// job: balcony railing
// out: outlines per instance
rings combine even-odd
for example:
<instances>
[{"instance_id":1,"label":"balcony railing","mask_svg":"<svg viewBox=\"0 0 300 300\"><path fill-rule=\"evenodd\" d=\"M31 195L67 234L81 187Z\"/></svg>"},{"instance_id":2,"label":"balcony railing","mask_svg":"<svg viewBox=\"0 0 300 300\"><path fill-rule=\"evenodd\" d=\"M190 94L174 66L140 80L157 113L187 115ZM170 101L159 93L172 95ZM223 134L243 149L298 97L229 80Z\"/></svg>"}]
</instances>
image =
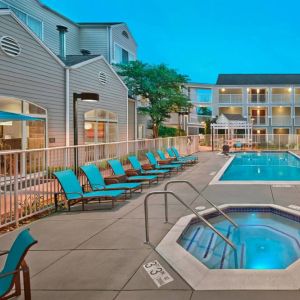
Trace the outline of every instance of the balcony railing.
<instances>
[{"instance_id":1,"label":"balcony railing","mask_svg":"<svg viewBox=\"0 0 300 300\"><path fill-rule=\"evenodd\" d=\"M264 126L268 125L268 117L266 116L249 116L249 119L251 119L253 123L253 125L264 125Z\"/></svg>"},{"instance_id":2,"label":"balcony railing","mask_svg":"<svg viewBox=\"0 0 300 300\"><path fill-rule=\"evenodd\" d=\"M289 94L272 94L271 98L271 102L277 104L290 104L291 102L291 95Z\"/></svg>"},{"instance_id":3,"label":"balcony railing","mask_svg":"<svg viewBox=\"0 0 300 300\"><path fill-rule=\"evenodd\" d=\"M201 124L203 122L208 121L206 120L211 119L211 116L201 116L194 114L190 114L189 117L189 124Z\"/></svg>"},{"instance_id":4,"label":"balcony railing","mask_svg":"<svg viewBox=\"0 0 300 300\"><path fill-rule=\"evenodd\" d=\"M287 116L288 115L284 116L272 116L271 123L272 121L272 126L289 126L293 123L292 122L291 116Z\"/></svg>"},{"instance_id":5,"label":"balcony railing","mask_svg":"<svg viewBox=\"0 0 300 300\"><path fill-rule=\"evenodd\" d=\"M222 104L241 104L242 102L243 97L242 94L219 94L219 103Z\"/></svg>"},{"instance_id":6,"label":"balcony railing","mask_svg":"<svg viewBox=\"0 0 300 300\"><path fill-rule=\"evenodd\" d=\"M300 126L300 116L295 116L294 123L295 126Z\"/></svg>"},{"instance_id":7,"label":"balcony railing","mask_svg":"<svg viewBox=\"0 0 300 300\"><path fill-rule=\"evenodd\" d=\"M300 94L295 94L294 101L295 101L295 105L296 105L300 106Z\"/></svg>"},{"instance_id":8,"label":"balcony railing","mask_svg":"<svg viewBox=\"0 0 300 300\"><path fill-rule=\"evenodd\" d=\"M268 96L263 94L250 94L252 95L248 95L248 103L255 104L267 103L268 101Z\"/></svg>"}]
</instances>

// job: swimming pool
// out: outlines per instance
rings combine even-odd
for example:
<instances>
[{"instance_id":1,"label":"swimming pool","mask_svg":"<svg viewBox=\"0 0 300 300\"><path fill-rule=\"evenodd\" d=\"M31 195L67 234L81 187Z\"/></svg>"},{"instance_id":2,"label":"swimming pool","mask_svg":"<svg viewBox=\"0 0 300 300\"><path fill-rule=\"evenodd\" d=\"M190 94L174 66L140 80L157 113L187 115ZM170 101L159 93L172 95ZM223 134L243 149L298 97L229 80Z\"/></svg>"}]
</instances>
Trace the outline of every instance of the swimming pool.
<instances>
[{"instance_id":1,"label":"swimming pool","mask_svg":"<svg viewBox=\"0 0 300 300\"><path fill-rule=\"evenodd\" d=\"M293 220L276 214L270 211L257 209L250 212L246 210L244 211L229 213L229 216L240 226L236 228L229 223L222 215L209 220L217 230L233 242L236 247L236 252L231 249L228 245L209 228L202 223L197 222L190 225L179 240L180 245L210 269L254 269L259 270L284 269L297 260L300 256L300 247L299 236L300 224Z\"/></svg>"},{"instance_id":2,"label":"swimming pool","mask_svg":"<svg viewBox=\"0 0 300 300\"><path fill-rule=\"evenodd\" d=\"M253 182L289 182L300 183L300 160L297 156L290 152L245 152L241 153L236 153L232 159L225 166L218 175L218 181L226 183L227 182L246 182L244 181Z\"/></svg>"}]
</instances>

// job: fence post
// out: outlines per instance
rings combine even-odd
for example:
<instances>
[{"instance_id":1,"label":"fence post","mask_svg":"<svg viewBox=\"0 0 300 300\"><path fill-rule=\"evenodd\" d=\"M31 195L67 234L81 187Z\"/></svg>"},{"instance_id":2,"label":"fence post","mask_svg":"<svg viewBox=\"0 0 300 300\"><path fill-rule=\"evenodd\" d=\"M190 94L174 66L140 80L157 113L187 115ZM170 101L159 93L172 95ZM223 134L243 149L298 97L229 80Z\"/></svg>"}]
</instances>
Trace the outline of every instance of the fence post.
<instances>
[{"instance_id":1,"label":"fence post","mask_svg":"<svg viewBox=\"0 0 300 300\"><path fill-rule=\"evenodd\" d=\"M20 226L19 225L19 218L18 201L19 190L18 187L18 166L19 162L18 157L18 153L15 153L14 156L14 203L15 221L16 227Z\"/></svg>"}]
</instances>

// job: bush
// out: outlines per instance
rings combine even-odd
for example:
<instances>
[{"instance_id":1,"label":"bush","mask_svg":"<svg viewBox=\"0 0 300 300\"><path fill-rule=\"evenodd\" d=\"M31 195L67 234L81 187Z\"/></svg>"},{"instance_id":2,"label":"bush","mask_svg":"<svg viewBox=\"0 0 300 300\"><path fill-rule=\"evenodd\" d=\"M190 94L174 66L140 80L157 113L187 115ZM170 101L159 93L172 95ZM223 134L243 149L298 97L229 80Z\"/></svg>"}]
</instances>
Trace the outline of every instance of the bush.
<instances>
[{"instance_id":1,"label":"bush","mask_svg":"<svg viewBox=\"0 0 300 300\"><path fill-rule=\"evenodd\" d=\"M169 137L182 136L186 135L185 131L181 129L178 130L177 128L161 126L159 128L159 137Z\"/></svg>"}]
</instances>

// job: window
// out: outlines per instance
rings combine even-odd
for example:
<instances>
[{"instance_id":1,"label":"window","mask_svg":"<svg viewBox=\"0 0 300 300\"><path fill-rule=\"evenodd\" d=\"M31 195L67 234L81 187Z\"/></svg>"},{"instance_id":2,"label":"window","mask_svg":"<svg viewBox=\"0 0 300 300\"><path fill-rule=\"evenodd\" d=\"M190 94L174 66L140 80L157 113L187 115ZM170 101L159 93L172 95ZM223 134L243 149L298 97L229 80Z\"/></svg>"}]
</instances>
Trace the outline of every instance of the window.
<instances>
[{"instance_id":1,"label":"window","mask_svg":"<svg viewBox=\"0 0 300 300\"><path fill-rule=\"evenodd\" d=\"M135 59L135 55L131 53L119 46L120 45L115 44L115 63L120 63L125 64L131 61L134 61Z\"/></svg>"},{"instance_id":2,"label":"window","mask_svg":"<svg viewBox=\"0 0 300 300\"><path fill-rule=\"evenodd\" d=\"M116 114L112 112L100 109L96 109L85 113L85 122L84 126L85 134L85 143L88 144L99 143L118 142L118 119Z\"/></svg>"},{"instance_id":3,"label":"window","mask_svg":"<svg viewBox=\"0 0 300 300\"><path fill-rule=\"evenodd\" d=\"M31 116L37 116L43 120L29 121L16 121L0 122L0 150L10 150L33 149L44 148L46 145L46 128L45 123L47 116L46 110L32 103L24 101L17 99L4 97L0 97L0 111L2 111L23 114Z\"/></svg>"},{"instance_id":4,"label":"window","mask_svg":"<svg viewBox=\"0 0 300 300\"><path fill-rule=\"evenodd\" d=\"M42 22L30 16L28 16L28 20L27 24L30 29L41 39L42 39L43 33L42 35L43 27Z\"/></svg>"},{"instance_id":5,"label":"window","mask_svg":"<svg viewBox=\"0 0 300 300\"><path fill-rule=\"evenodd\" d=\"M125 38L129 39L129 37L128 33L124 30L122 33L122 34Z\"/></svg>"},{"instance_id":6,"label":"window","mask_svg":"<svg viewBox=\"0 0 300 300\"><path fill-rule=\"evenodd\" d=\"M12 6L6 4L5 2L1 1L0 2L0 9L3 8L10 8L21 21L25 24L41 39L43 39L43 23L39 20L27 14Z\"/></svg>"}]
</instances>

